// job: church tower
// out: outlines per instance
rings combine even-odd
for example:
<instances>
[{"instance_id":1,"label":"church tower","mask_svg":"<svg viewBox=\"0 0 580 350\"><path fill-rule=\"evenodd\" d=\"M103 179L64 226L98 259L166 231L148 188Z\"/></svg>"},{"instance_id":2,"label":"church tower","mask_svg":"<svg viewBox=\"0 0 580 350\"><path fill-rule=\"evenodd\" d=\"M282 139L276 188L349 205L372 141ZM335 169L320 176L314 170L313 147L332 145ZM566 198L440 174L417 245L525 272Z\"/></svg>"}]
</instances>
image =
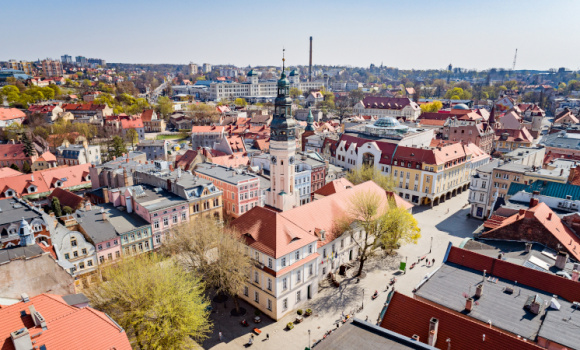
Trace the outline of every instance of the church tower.
<instances>
[{"instance_id":1,"label":"church tower","mask_svg":"<svg viewBox=\"0 0 580 350\"><path fill-rule=\"evenodd\" d=\"M29 246L35 244L35 240L33 232L33 230L28 223L24 218L22 218L19 229L20 245L21 246Z\"/></svg>"},{"instance_id":2,"label":"church tower","mask_svg":"<svg viewBox=\"0 0 580 350\"><path fill-rule=\"evenodd\" d=\"M289 96L290 83L285 74L284 57L281 77L277 83L277 96L275 100L275 109L273 118L270 126L271 132L270 137L271 187L267 195L267 199L266 204L283 211L291 209L298 205L298 193L295 189L295 163L296 141L296 123L291 114L292 99Z\"/></svg>"}]
</instances>

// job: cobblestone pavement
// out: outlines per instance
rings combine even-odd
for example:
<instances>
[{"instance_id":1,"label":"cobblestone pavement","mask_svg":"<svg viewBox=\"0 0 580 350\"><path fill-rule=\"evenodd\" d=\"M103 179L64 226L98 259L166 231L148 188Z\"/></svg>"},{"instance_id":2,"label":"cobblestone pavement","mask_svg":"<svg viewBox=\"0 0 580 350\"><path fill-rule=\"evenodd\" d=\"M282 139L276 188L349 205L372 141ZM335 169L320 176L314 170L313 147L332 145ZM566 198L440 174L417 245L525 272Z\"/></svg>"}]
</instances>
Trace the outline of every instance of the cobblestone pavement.
<instances>
[{"instance_id":1,"label":"cobblestone pavement","mask_svg":"<svg viewBox=\"0 0 580 350\"><path fill-rule=\"evenodd\" d=\"M364 304L364 308L354 316L376 323L387 296L386 286L392 276L397 276L396 290L410 296L413 290L426 274L434 271L434 267L426 265L424 261L405 274L401 274L398 270L399 263L406 259L409 265L419 257L426 255L430 260L435 259L435 267L439 266L442 261L449 242L458 245L465 237L471 237L472 232L483 222L466 217L470 207L467 204L468 191L433 208L425 207L414 208L414 215L420 226L422 236L417 245L403 245L393 257L381 254L365 264L366 277L357 284L356 279L347 278L342 281L339 288L330 287L321 289L304 308L313 308L313 315L309 317L289 331L285 330L285 325L296 318L296 314L288 315L276 323L266 317L259 327L262 331L262 335L254 337L253 349L304 349L309 343L308 329L311 331L310 343L321 338L326 331L333 328L343 312L347 314ZM253 324L246 328L239 324L244 317L249 321L253 319L254 308L242 302L248 313L243 317L231 317L229 312L233 306L233 302L227 301L225 309L223 304L213 304L216 312L212 314L214 325L214 333L202 346L207 349L242 349L249 340ZM370 298L376 289L380 293L375 301ZM219 330L223 333L223 341L219 342L218 335ZM267 333L271 338L265 341ZM432 241L431 255L429 253Z\"/></svg>"}]
</instances>

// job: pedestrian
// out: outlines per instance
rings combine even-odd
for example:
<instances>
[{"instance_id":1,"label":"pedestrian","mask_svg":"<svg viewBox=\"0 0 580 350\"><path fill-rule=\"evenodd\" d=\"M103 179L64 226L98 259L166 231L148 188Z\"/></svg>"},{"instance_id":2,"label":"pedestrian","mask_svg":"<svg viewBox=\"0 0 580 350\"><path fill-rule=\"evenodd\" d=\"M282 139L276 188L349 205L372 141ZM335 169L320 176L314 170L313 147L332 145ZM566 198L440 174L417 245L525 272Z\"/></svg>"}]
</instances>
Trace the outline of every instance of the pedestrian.
<instances>
[{"instance_id":1,"label":"pedestrian","mask_svg":"<svg viewBox=\"0 0 580 350\"><path fill-rule=\"evenodd\" d=\"M369 317L367 314L365 321L369 322L368 321Z\"/></svg>"},{"instance_id":2,"label":"pedestrian","mask_svg":"<svg viewBox=\"0 0 580 350\"><path fill-rule=\"evenodd\" d=\"M267 332L266 337L266 339L269 340L269 335Z\"/></svg>"},{"instance_id":3,"label":"pedestrian","mask_svg":"<svg viewBox=\"0 0 580 350\"><path fill-rule=\"evenodd\" d=\"M221 330L219 333L219 338L220 342L223 341L223 336Z\"/></svg>"},{"instance_id":4,"label":"pedestrian","mask_svg":"<svg viewBox=\"0 0 580 350\"><path fill-rule=\"evenodd\" d=\"M435 259L433 257L432 261L432 265L436 264L435 263Z\"/></svg>"}]
</instances>

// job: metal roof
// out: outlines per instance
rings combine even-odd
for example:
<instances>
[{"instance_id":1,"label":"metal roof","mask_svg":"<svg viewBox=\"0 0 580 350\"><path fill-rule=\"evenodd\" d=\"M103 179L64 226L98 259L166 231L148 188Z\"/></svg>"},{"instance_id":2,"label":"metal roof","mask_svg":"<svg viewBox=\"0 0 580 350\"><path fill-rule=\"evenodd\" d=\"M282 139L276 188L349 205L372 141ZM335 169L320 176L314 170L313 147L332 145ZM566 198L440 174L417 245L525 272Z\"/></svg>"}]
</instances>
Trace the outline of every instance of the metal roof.
<instances>
[{"instance_id":1,"label":"metal roof","mask_svg":"<svg viewBox=\"0 0 580 350\"><path fill-rule=\"evenodd\" d=\"M580 200L580 186L560 183L549 181L536 181L531 184L527 185L512 182L508 190L508 196L512 196L521 191L524 191L528 193L532 193L539 190L539 194L545 196L565 199L568 196L572 196L571 200Z\"/></svg>"}]
</instances>

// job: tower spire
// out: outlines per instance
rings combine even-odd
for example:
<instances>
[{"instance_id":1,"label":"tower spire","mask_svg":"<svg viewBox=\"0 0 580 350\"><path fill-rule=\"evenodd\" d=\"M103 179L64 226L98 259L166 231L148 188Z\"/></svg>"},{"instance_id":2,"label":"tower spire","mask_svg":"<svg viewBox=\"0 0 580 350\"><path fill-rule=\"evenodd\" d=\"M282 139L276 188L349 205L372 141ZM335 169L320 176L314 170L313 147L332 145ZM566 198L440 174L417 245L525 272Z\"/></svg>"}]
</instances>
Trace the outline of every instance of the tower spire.
<instances>
[{"instance_id":1,"label":"tower spire","mask_svg":"<svg viewBox=\"0 0 580 350\"><path fill-rule=\"evenodd\" d=\"M283 61L282 73L284 72L285 68L285 48L283 48L283 54L282 63Z\"/></svg>"}]
</instances>

